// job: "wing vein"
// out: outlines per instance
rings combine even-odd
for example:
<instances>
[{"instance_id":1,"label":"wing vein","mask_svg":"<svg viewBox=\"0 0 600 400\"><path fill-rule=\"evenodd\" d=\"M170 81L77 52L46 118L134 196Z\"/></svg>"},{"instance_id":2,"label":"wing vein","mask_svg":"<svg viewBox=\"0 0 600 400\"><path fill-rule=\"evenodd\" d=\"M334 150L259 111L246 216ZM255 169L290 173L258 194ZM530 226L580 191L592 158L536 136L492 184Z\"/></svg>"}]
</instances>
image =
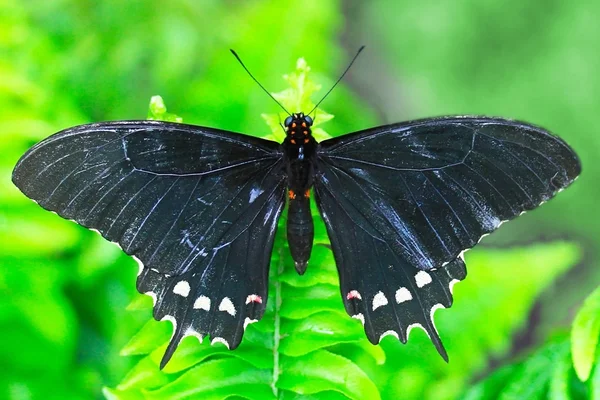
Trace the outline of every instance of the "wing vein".
<instances>
[{"instance_id":1,"label":"wing vein","mask_svg":"<svg viewBox=\"0 0 600 400\"><path fill-rule=\"evenodd\" d=\"M135 241L137 237L137 236L149 218L153 213L158 206L171 190L179 180L181 178L176 178L171 185L153 206L146 216L145 217L131 240L127 248L127 252L129 250Z\"/></svg>"},{"instance_id":2,"label":"wing vein","mask_svg":"<svg viewBox=\"0 0 600 400\"><path fill-rule=\"evenodd\" d=\"M504 139L497 139L491 136L481 132L477 132L477 134L480 134L488 137L492 139L498 140L502 142L515 144L516 145L520 147L525 148L541 156L554 165L557 169L561 170L562 168L553 161L543 153L535 149L518 142L512 140ZM549 136L553 139L558 142L558 140L552 135L546 135Z\"/></svg>"},{"instance_id":3,"label":"wing vein","mask_svg":"<svg viewBox=\"0 0 600 400\"><path fill-rule=\"evenodd\" d=\"M425 219L430 228L432 229L434 234L449 256L453 255L449 250L437 231L431 222L429 218L419 203L416 199L412 191L408 185L405 178L400 173L400 176L414 203L417 207Z\"/></svg>"},{"instance_id":4,"label":"wing vein","mask_svg":"<svg viewBox=\"0 0 600 400\"><path fill-rule=\"evenodd\" d=\"M532 204L534 204L535 203L527 191L508 173L498 164L491 158L485 157L482 153L476 152L474 152L480 155L485 159L487 159L490 164L500 171L507 177L518 187L520 191L522 191Z\"/></svg>"},{"instance_id":5,"label":"wing vein","mask_svg":"<svg viewBox=\"0 0 600 400\"><path fill-rule=\"evenodd\" d=\"M435 170L448 168L462 164L462 161L441 166L432 167L426 168L399 168L376 163L371 162L360 159L349 157L335 156L337 155L327 154L327 157L340 160L347 161L358 164L362 164L385 169L402 172L403 171L413 171L418 172Z\"/></svg>"},{"instance_id":6,"label":"wing vein","mask_svg":"<svg viewBox=\"0 0 600 400\"><path fill-rule=\"evenodd\" d=\"M108 229L107 228L106 233L108 235L110 230L111 230L114 225L119 219L121 215L133 200L136 199L139 194L146 189L146 187L152 183L156 178L156 176L149 181L132 196L122 208L112 222Z\"/></svg>"},{"instance_id":7,"label":"wing vein","mask_svg":"<svg viewBox=\"0 0 600 400\"><path fill-rule=\"evenodd\" d=\"M123 177L116 183L107 191L102 195L90 210L87 215L86 220L89 216L106 196L110 193L122 182L130 176L133 172L133 170ZM91 183L87 185L86 186L77 196L91 185ZM97 178L97 177L92 181L93 183ZM68 204L70 205L72 201L76 200L74 199Z\"/></svg>"},{"instance_id":8,"label":"wing vein","mask_svg":"<svg viewBox=\"0 0 600 400\"><path fill-rule=\"evenodd\" d=\"M467 235L470 238L469 232L464 224L462 220L458 215L455 210L452 206L445 198L437 188L435 184L428 178L424 172L421 172L424 177L430 184L434 189L437 194L444 202L450 209L460 224L463 230Z\"/></svg>"},{"instance_id":9,"label":"wing vein","mask_svg":"<svg viewBox=\"0 0 600 400\"><path fill-rule=\"evenodd\" d=\"M188 266L195 261L199 254L197 254L189 261L188 261L197 249L199 247L200 243L206 234L215 224L220 217L240 194L245 187L253 180L251 178L253 178L260 173L264 173L263 171L259 171L248 177L250 178L244 183L225 206L220 212L213 220L212 222L207 228L204 233L188 254L186 258L179 264L178 270L187 270ZM270 172L277 164L277 161L269 169ZM223 235L226 233L224 231Z\"/></svg>"},{"instance_id":10,"label":"wing vein","mask_svg":"<svg viewBox=\"0 0 600 400\"><path fill-rule=\"evenodd\" d=\"M179 220L181 216L187 207L201 180L199 178L196 183L184 205L180 210L177 216L173 221L167 232L163 237L150 257L148 262L151 262L154 258L156 254L163 244L167 237L168 237L172 230Z\"/></svg>"},{"instance_id":11,"label":"wing vein","mask_svg":"<svg viewBox=\"0 0 600 400\"><path fill-rule=\"evenodd\" d=\"M511 205L502 194L487 178L482 175L475 169L465 163L464 165L472 171L474 172L480 177L492 188L493 188L509 207L510 208L512 213L514 214L515 212Z\"/></svg>"},{"instance_id":12,"label":"wing vein","mask_svg":"<svg viewBox=\"0 0 600 400\"><path fill-rule=\"evenodd\" d=\"M392 229L398 233L394 225L385 215L382 211L380 207L369 195L356 181L353 176L344 171L340 168L331 164L329 168L333 171L337 170L345 175L354 182L359 189L375 205L384 218L392 228ZM414 251L414 250L402 243L398 242L399 245L410 253L412 253L413 257L417 256ZM367 216L359 209L355 207L354 209L364 217L368 220ZM331 196L337 200L334 191L331 190L327 189ZM369 236L373 237L370 233L365 230L365 231ZM424 258L426 257L422 252L420 256ZM352 221L352 219L346 210L348 216ZM415 242L412 243L418 248ZM338 203L342 204L341 203L338 199ZM327 187L324 184L323 187ZM356 225L360 227L357 223Z\"/></svg>"},{"instance_id":13,"label":"wing vein","mask_svg":"<svg viewBox=\"0 0 600 400\"><path fill-rule=\"evenodd\" d=\"M210 174L222 172L228 170L237 168L245 165L252 164L266 160L279 159L278 157L263 157L261 158L253 158L240 162L205 172L183 173L162 173L146 170L142 168L136 168L134 165L134 169L139 172L148 174L152 175L163 176L180 177L199 176L197 177L212 175Z\"/></svg>"}]
</instances>

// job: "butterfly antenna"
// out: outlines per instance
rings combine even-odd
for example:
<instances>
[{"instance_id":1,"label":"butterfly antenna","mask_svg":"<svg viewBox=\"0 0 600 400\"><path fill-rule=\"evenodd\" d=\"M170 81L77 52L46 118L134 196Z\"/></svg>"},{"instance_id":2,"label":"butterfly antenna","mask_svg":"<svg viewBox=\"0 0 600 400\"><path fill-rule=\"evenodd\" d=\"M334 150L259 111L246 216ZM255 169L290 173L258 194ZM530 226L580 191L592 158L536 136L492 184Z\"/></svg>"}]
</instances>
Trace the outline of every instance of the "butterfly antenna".
<instances>
[{"instance_id":1,"label":"butterfly antenna","mask_svg":"<svg viewBox=\"0 0 600 400\"><path fill-rule=\"evenodd\" d=\"M344 77L365 47L364 45L360 47L355 55L345 70L334 84L329 90L322 98L307 115L309 115L314 111L317 109L317 108L321 103L331 92L338 84Z\"/></svg>"},{"instance_id":2,"label":"butterfly antenna","mask_svg":"<svg viewBox=\"0 0 600 400\"><path fill-rule=\"evenodd\" d=\"M259 86L270 98L274 101L289 115L291 115L283 105L277 100L271 94L253 75L248 69L242 61L241 59L236 52L232 49L230 49L231 53L233 54L244 69L249 75Z\"/></svg>"}]
</instances>

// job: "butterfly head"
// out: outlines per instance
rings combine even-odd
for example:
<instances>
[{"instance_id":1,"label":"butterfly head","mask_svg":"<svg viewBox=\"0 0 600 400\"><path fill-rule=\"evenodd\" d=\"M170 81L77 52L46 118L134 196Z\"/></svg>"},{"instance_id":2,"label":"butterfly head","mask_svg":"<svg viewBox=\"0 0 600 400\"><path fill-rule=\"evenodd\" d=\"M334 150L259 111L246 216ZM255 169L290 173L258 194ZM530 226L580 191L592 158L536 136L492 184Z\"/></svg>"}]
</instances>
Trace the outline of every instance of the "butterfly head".
<instances>
[{"instance_id":1,"label":"butterfly head","mask_svg":"<svg viewBox=\"0 0 600 400\"><path fill-rule=\"evenodd\" d=\"M301 112L299 113L295 113L287 117L284 122L286 133L292 143L292 144L299 143L307 143L310 141L312 132L311 127L313 123L313 119L309 116Z\"/></svg>"}]
</instances>

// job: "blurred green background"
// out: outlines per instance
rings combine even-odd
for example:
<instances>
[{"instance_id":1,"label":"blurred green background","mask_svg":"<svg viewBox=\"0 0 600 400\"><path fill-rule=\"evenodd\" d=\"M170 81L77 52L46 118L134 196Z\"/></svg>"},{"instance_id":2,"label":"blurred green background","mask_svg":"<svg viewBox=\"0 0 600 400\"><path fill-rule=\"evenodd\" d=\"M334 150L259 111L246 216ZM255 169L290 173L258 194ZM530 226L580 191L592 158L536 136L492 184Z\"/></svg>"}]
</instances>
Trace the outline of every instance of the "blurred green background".
<instances>
[{"instance_id":1,"label":"blurred green background","mask_svg":"<svg viewBox=\"0 0 600 400\"><path fill-rule=\"evenodd\" d=\"M371 399L600 398L600 372L595 367L585 383L576 377L571 362L569 333L576 311L600 281L598 261L600 180L598 116L600 109L600 4L596 1L392 1L235 1L0 0L0 399L63 399L222 398L232 395L253 398ZM360 324L345 315L336 286L332 257L326 248L317 249L304 281L288 274L284 240L280 229L273 264L281 280L270 284L282 307L271 305L267 316L249 332L238 353L230 355L186 339L174 359L172 368L159 373L156 363L171 329L167 323L151 322L147 299L135 293L136 264L99 236L39 208L12 185L9 177L18 158L34 143L68 126L104 120L145 118L151 95L162 94L170 111L182 116L185 122L260 135L270 133L259 115L279 109L248 77L228 51L234 47L257 78L272 92L286 88L281 76L294 70L297 58L304 57L312 68L312 79L323 85L322 96L361 44L368 46L346 78L321 106L336 117L324 127L333 136L384 123L445 114L479 114L519 119L540 125L562 136L581 156L584 173L574 185L548 204L506 225L467 255L468 278L455 287L455 306L436 315L439 331L451 357L445 365L422 332L413 333L407 346L388 338L377 348L365 342ZM353 334L329 339L300 340L328 323ZM284 341L275 346L271 322L282 321ZM319 300L306 309L298 299ZM590 349L594 357L594 327Z\"/></svg>"}]
</instances>

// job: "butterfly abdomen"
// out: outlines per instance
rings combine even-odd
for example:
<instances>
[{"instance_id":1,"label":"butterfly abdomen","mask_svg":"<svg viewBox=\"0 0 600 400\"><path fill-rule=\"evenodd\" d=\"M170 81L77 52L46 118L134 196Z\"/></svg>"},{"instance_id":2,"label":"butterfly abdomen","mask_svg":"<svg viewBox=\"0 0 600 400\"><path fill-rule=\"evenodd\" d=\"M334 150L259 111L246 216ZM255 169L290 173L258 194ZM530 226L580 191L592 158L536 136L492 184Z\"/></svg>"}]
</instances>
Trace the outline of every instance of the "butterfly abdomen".
<instances>
[{"instance_id":1,"label":"butterfly abdomen","mask_svg":"<svg viewBox=\"0 0 600 400\"><path fill-rule=\"evenodd\" d=\"M308 192L297 194L291 191L295 196L294 198L290 197L288 208L287 233L289 246L292 257L294 259L297 272L301 275L305 272L311 253L314 235L314 228L313 221L310 209L310 203Z\"/></svg>"}]
</instances>

